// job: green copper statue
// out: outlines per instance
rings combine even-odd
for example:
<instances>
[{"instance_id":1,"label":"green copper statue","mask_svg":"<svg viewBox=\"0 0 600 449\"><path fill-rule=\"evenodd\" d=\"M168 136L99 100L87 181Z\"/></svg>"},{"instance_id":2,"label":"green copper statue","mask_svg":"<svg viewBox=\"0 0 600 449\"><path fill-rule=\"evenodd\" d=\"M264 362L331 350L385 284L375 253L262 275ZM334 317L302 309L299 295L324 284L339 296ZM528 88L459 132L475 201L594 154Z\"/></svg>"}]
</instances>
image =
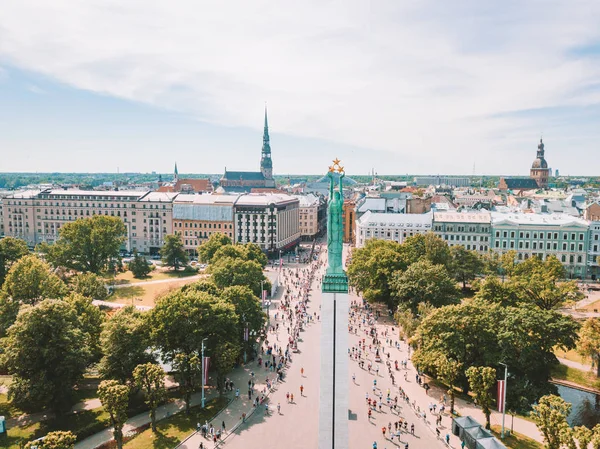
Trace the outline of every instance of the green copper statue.
<instances>
[{"instance_id":1,"label":"green copper statue","mask_svg":"<svg viewBox=\"0 0 600 449\"><path fill-rule=\"evenodd\" d=\"M347 292L347 278L343 268L342 258L343 252L343 224L342 220L343 206L343 180L345 173L338 159L336 159L333 166L329 167L328 176L330 180L329 199L327 223L327 234L328 266L323 283L323 291L342 292ZM336 190L336 178L333 174L337 172L339 175L339 186Z\"/></svg>"}]
</instances>

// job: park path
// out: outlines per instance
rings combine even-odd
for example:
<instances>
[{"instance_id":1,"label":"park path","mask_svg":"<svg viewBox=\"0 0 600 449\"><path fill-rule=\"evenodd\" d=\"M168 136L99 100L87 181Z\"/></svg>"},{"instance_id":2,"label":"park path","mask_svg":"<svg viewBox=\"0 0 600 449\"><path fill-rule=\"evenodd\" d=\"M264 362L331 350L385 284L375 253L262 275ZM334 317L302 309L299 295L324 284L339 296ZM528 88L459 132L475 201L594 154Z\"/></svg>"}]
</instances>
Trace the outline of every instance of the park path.
<instances>
[{"instance_id":1,"label":"park path","mask_svg":"<svg viewBox=\"0 0 600 449\"><path fill-rule=\"evenodd\" d=\"M562 364L567 366L573 368L583 371L590 371L594 370L594 367L590 364L584 364L574 361L569 360L564 358L557 357L558 361Z\"/></svg>"}]
</instances>

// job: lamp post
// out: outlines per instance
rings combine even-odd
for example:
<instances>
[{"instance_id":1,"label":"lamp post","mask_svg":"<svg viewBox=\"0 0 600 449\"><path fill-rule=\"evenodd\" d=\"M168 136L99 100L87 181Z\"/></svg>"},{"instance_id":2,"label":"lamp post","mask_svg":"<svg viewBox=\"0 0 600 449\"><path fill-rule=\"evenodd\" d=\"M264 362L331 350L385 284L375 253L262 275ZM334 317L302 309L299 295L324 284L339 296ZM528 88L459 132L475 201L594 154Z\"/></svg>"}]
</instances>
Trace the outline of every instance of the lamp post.
<instances>
[{"instance_id":1,"label":"lamp post","mask_svg":"<svg viewBox=\"0 0 600 449\"><path fill-rule=\"evenodd\" d=\"M504 437L505 427L505 420L506 400L507 378L508 373L507 369L507 365L505 363L499 362L499 363L505 367L504 386L503 390L502 415L502 417L501 439L505 438Z\"/></svg>"},{"instance_id":2,"label":"lamp post","mask_svg":"<svg viewBox=\"0 0 600 449\"><path fill-rule=\"evenodd\" d=\"M201 408L204 409L205 407L205 368L204 347L204 343L207 338L203 338L201 347L202 367L202 385L201 404Z\"/></svg>"}]
</instances>

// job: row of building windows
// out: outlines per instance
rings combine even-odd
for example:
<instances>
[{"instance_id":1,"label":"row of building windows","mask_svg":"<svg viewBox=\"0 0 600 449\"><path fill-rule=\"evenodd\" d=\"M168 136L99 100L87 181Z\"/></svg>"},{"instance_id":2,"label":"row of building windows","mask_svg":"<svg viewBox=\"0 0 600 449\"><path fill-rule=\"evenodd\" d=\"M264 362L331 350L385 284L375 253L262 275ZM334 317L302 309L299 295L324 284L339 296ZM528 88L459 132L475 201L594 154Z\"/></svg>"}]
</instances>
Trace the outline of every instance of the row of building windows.
<instances>
[{"instance_id":1,"label":"row of building windows","mask_svg":"<svg viewBox=\"0 0 600 449\"><path fill-rule=\"evenodd\" d=\"M495 248L501 248L505 249L508 248L512 249L516 248L516 242L511 240L512 241L502 240L495 240ZM584 250L582 242L578 244L576 250L576 244L571 242L569 246L567 243L562 243L562 251L577 251L581 252ZM518 241L518 249L530 249L530 241ZM558 243L554 242L546 242L546 250L558 250ZM544 242L540 241L541 242L531 242L531 249L544 249Z\"/></svg>"},{"instance_id":2,"label":"row of building windows","mask_svg":"<svg viewBox=\"0 0 600 449\"><path fill-rule=\"evenodd\" d=\"M175 222L173 227L184 228L194 228L217 229L232 229L232 224L222 223L224 224L218 223L200 223L194 222L192 227L192 223L184 222L186 223L179 222Z\"/></svg>"},{"instance_id":3,"label":"row of building windows","mask_svg":"<svg viewBox=\"0 0 600 449\"><path fill-rule=\"evenodd\" d=\"M519 238L524 238L529 239L531 234L533 239L537 239L539 234L539 238L544 239L544 232L532 232L534 233L526 232L519 232ZM546 238L550 239L559 240L559 232L548 232ZM585 233L571 233L571 240L576 240L578 234L579 240L584 240ZM508 231L502 231L502 237L507 238L509 233ZM501 234L501 231L497 230L495 234L496 238L500 238ZM516 232L514 231L510 231L510 238L515 238ZM567 233L563 233L563 240L568 240L569 234Z\"/></svg>"}]
</instances>

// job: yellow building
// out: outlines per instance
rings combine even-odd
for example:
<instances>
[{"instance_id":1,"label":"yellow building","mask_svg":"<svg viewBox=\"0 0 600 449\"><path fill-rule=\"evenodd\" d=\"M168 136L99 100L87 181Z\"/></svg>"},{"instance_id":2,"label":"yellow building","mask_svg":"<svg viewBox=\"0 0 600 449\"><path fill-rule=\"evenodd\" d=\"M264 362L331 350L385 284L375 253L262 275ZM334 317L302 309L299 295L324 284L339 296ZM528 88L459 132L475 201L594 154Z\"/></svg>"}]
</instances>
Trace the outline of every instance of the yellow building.
<instances>
[{"instance_id":1,"label":"yellow building","mask_svg":"<svg viewBox=\"0 0 600 449\"><path fill-rule=\"evenodd\" d=\"M356 202L353 200L345 200L343 206L342 216L344 233L343 238L344 243L355 244L355 223L356 219L355 212Z\"/></svg>"}]
</instances>

